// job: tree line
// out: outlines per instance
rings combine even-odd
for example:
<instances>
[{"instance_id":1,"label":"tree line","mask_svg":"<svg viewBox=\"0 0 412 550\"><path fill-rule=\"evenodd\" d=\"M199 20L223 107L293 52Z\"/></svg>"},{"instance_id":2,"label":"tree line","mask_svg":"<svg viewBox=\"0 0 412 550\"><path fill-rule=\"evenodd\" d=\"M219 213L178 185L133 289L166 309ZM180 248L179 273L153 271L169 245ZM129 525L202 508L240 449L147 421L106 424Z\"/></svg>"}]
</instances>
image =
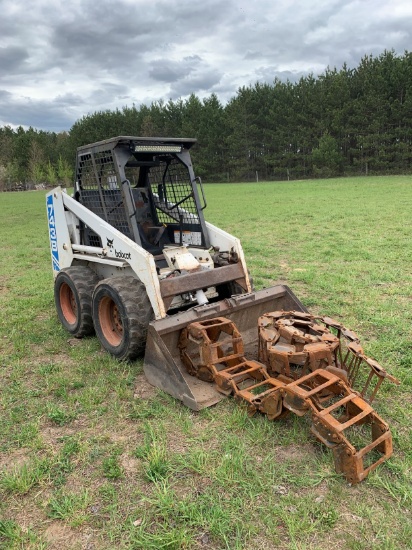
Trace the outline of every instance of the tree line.
<instances>
[{"instance_id":1,"label":"tree line","mask_svg":"<svg viewBox=\"0 0 412 550\"><path fill-rule=\"evenodd\" d=\"M196 174L211 182L296 179L361 174L401 174L410 172L412 160L412 54L408 52L398 56L394 51L386 51L378 56L365 56L356 68L327 69L316 78L312 73L296 82L275 80L272 84L258 83L240 88L232 99L224 106L214 93L202 100L193 94L186 100L155 101L151 104L97 112L86 115L76 121L68 132L55 133L42 130L4 127L0 129L0 185L4 190L18 184L28 186L44 182L51 185L72 182L75 153L78 146L120 135L184 137L197 137L198 143L192 151Z\"/></svg>"}]
</instances>

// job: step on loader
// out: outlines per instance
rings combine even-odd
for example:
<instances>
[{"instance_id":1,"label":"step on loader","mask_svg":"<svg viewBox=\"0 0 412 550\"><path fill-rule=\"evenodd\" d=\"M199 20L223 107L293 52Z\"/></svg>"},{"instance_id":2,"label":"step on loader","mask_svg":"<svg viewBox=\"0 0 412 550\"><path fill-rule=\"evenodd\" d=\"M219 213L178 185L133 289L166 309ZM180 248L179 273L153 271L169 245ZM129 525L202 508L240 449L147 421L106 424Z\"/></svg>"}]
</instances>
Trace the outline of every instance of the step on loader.
<instances>
[{"instance_id":1,"label":"step on loader","mask_svg":"<svg viewBox=\"0 0 412 550\"><path fill-rule=\"evenodd\" d=\"M308 313L304 306L287 286L281 284L258 291L253 289L241 244L237 238L206 221L204 217L206 202L201 180L195 177L190 155L195 139L121 136L77 148L76 179L73 197L59 186L46 195L56 309L62 325L77 339L95 332L102 347L119 360L131 360L144 355L144 372L149 382L175 397L195 411L214 404L230 393L245 397L252 408L263 411L272 419L282 415L295 394L283 387L298 381L299 377L289 376L291 367L286 357L305 359L289 346L284 327L271 326L273 319L268 312L295 312L301 325ZM224 369L215 367L218 358L209 350L210 360L202 360L200 366L193 364L188 350L196 339L187 327L197 327L202 341L200 327L214 326L216 319L223 319L232 335L237 334L239 349L226 361ZM344 369L340 363L330 364L335 350L333 338L327 351L313 346L303 375L314 371L314 367L335 369L332 376L339 377ZM236 371L251 384L262 384L278 393L276 398L266 396L263 406L249 396L251 389L235 390ZM323 434L324 417L312 430ZM354 365L358 365L361 349L354 349ZM390 454L388 445L381 444L385 458ZM283 333L275 343L271 338L276 333ZM277 313L276 321L288 319ZM214 352L225 353L218 345ZM243 369L250 370L250 376L244 374ZM269 334L267 341L261 336Z\"/></svg>"}]
</instances>

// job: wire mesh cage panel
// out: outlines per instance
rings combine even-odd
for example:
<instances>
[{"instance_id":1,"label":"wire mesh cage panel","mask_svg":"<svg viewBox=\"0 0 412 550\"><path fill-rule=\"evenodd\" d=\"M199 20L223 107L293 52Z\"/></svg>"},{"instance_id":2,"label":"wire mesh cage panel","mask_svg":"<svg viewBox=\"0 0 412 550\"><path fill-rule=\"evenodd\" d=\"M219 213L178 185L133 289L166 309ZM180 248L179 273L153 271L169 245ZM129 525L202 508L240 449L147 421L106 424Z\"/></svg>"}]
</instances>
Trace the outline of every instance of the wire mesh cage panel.
<instances>
[{"instance_id":1,"label":"wire mesh cage panel","mask_svg":"<svg viewBox=\"0 0 412 550\"><path fill-rule=\"evenodd\" d=\"M126 179L130 182L130 186L133 187L138 187L139 183L140 167L130 167L126 165L125 168L125 175Z\"/></svg>"},{"instance_id":2,"label":"wire mesh cage panel","mask_svg":"<svg viewBox=\"0 0 412 550\"><path fill-rule=\"evenodd\" d=\"M111 150L84 154L79 157L77 179L79 183L80 191L80 202L90 210L120 231L128 237L133 239L132 232L129 224L126 206L118 183L117 175L115 169L114 158ZM96 234L88 230L89 240Z\"/></svg>"},{"instance_id":3,"label":"wire mesh cage panel","mask_svg":"<svg viewBox=\"0 0 412 550\"><path fill-rule=\"evenodd\" d=\"M199 224L198 210L193 193L192 185L188 168L177 159L174 158L167 162L151 168L149 178L150 185L156 210L158 221L163 224L174 223L180 223L192 225Z\"/></svg>"},{"instance_id":4,"label":"wire mesh cage panel","mask_svg":"<svg viewBox=\"0 0 412 550\"><path fill-rule=\"evenodd\" d=\"M203 216L199 205L192 172L187 161L174 153L164 152L135 152L131 138L115 138L110 140L82 148L78 153L77 174L79 200L83 205L112 226L153 254L160 254L165 244L183 244L197 246L207 246L206 241ZM82 226L83 243L98 246L99 236L89 228Z\"/></svg>"}]
</instances>

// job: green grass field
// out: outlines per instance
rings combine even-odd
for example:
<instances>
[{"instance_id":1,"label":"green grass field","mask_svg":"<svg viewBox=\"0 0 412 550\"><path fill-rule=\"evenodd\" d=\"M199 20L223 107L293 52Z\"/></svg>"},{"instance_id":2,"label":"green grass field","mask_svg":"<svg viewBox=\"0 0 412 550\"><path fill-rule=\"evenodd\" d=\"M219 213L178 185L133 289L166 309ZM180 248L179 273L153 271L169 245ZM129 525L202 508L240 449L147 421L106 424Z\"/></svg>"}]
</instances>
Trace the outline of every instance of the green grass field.
<instances>
[{"instance_id":1,"label":"green grass field","mask_svg":"<svg viewBox=\"0 0 412 550\"><path fill-rule=\"evenodd\" d=\"M308 419L293 416L271 423L261 416L250 418L231 398L197 414L145 382L141 362L123 365L102 352L96 338L74 340L58 323L54 303L44 192L2 193L0 197L0 548L11 549L259 549L410 549L412 545L412 430L412 177L381 177L278 183L206 185L208 220L241 238L257 289L284 280L312 312L333 316L358 333L366 352L402 381L401 386L384 385L375 402L376 411L391 425L395 449L394 456L360 484L352 487L334 469L332 453L310 436Z\"/></svg>"}]
</instances>

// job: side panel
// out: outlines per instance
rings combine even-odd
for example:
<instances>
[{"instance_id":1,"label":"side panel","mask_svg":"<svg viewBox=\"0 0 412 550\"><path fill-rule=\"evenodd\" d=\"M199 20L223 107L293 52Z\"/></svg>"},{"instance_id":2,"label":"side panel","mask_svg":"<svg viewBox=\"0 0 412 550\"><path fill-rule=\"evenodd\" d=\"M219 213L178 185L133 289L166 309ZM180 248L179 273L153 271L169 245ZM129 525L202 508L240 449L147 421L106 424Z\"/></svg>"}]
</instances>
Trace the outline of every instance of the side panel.
<instances>
[{"instance_id":1,"label":"side panel","mask_svg":"<svg viewBox=\"0 0 412 550\"><path fill-rule=\"evenodd\" d=\"M70 238L66 222L64 207L61 188L57 188L50 192L46 196L46 203L49 231L49 236L53 274L55 278L60 270L71 265L73 260L73 255L71 247L65 247L63 243L70 243Z\"/></svg>"},{"instance_id":2,"label":"side panel","mask_svg":"<svg viewBox=\"0 0 412 550\"><path fill-rule=\"evenodd\" d=\"M159 319L165 317L166 313L164 305L161 297L160 287L153 256L126 236L75 200L62 192L64 206L91 229L101 238L104 257L108 259L127 261L130 266L139 279L144 284L156 318Z\"/></svg>"},{"instance_id":3,"label":"side panel","mask_svg":"<svg viewBox=\"0 0 412 550\"><path fill-rule=\"evenodd\" d=\"M222 251L229 251L233 250L237 255L242 266L248 289L248 292L252 292L250 280L246 264L244 253L241 245L240 240L219 228L206 221L206 226L208 230L210 242L210 246L218 247Z\"/></svg>"}]
</instances>

